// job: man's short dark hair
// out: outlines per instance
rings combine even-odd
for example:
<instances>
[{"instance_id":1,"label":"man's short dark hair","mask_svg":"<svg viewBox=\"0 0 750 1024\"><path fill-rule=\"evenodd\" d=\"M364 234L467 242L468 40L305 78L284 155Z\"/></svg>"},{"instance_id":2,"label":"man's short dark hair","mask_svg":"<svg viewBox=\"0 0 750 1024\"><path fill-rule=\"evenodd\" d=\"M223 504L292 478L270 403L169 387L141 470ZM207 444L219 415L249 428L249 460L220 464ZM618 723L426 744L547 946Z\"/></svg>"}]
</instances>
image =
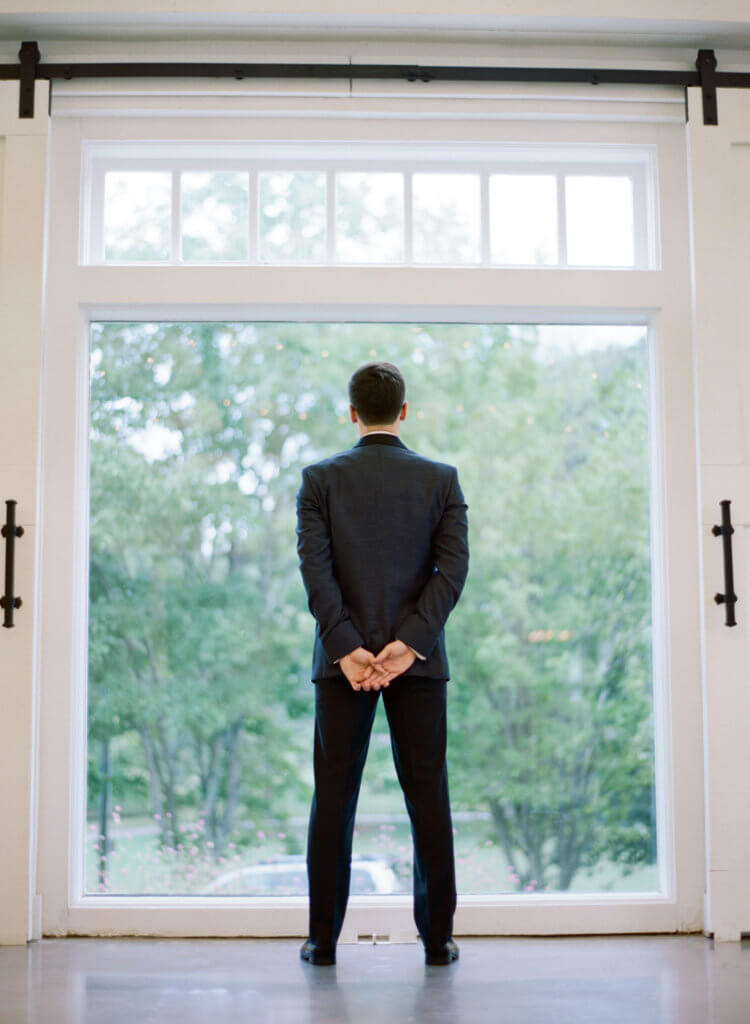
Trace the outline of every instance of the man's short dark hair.
<instances>
[{"instance_id":1,"label":"man's short dark hair","mask_svg":"<svg viewBox=\"0 0 750 1024\"><path fill-rule=\"evenodd\" d=\"M405 400L405 381L399 369L391 362L377 361L361 365L351 376L348 386L349 401L356 411L359 419L365 426L381 424L390 424L396 421Z\"/></svg>"}]
</instances>

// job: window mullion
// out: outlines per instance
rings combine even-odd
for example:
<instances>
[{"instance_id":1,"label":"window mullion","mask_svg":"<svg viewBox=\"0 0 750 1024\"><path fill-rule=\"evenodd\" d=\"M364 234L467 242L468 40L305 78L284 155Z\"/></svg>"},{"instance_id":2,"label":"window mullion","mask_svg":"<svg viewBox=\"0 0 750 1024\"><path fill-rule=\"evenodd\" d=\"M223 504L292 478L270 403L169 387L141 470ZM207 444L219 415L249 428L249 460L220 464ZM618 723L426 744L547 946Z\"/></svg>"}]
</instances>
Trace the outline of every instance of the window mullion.
<instances>
[{"instance_id":1,"label":"window mullion","mask_svg":"<svg viewBox=\"0 0 750 1024\"><path fill-rule=\"evenodd\" d=\"M491 260L490 253L490 230L489 189L489 172L481 170L480 175L480 265L489 265Z\"/></svg>"},{"instance_id":2,"label":"window mullion","mask_svg":"<svg viewBox=\"0 0 750 1024\"><path fill-rule=\"evenodd\" d=\"M563 172L556 175L557 191L557 217L558 251L558 265L563 266L568 266L567 248L566 210L565 195L565 176Z\"/></svg>"},{"instance_id":3,"label":"window mullion","mask_svg":"<svg viewBox=\"0 0 750 1024\"><path fill-rule=\"evenodd\" d=\"M329 169L326 174L326 216L327 220L326 231L326 260L329 265L336 262L335 214L336 193L335 190L335 170Z\"/></svg>"},{"instance_id":4,"label":"window mullion","mask_svg":"<svg viewBox=\"0 0 750 1024\"><path fill-rule=\"evenodd\" d=\"M412 195L413 191L412 170L406 170L403 175L404 225L404 260L405 264L413 264L413 206Z\"/></svg>"},{"instance_id":5,"label":"window mullion","mask_svg":"<svg viewBox=\"0 0 750 1024\"><path fill-rule=\"evenodd\" d=\"M174 169L172 173L171 206L171 246L170 263L177 264L181 262L180 244L181 234L181 211L180 182L181 178L179 169Z\"/></svg>"},{"instance_id":6,"label":"window mullion","mask_svg":"<svg viewBox=\"0 0 750 1024\"><path fill-rule=\"evenodd\" d=\"M259 179L257 167L250 167L249 173L248 216L248 260L250 264L256 264L260 262L259 249Z\"/></svg>"}]
</instances>

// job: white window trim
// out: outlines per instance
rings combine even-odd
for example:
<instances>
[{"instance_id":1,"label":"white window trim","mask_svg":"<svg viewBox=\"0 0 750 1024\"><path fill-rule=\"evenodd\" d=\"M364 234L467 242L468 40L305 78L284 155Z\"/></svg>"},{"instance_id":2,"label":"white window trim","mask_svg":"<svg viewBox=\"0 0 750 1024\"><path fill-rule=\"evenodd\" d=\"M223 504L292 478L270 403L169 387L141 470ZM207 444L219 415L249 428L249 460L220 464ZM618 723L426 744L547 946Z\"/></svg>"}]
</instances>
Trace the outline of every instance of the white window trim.
<instances>
[{"instance_id":1,"label":"white window trim","mask_svg":"<svg viewBox=\"0 0 750 1024\"><path fill-rule=\"evenodd\" d=\"M86 696L89 323L95 319L398 320L476 322L596 322L649 324L651 363L652 566L654 621L654 704L660 885L659 893L460 895L454 934L663 932L701 929L705 871L702 760L700 745L701 665L680 657L682 636L698 634L700 602L697 538L700 522L697 501L693 377L690 335L688 204L683 124L573 123L538 118L521 122L413 120L408 131L414 141L493 140L633 144L656 147L662 265L658 270L618 270L395 267L206 267L79 266L77 247L83 141L97 139L127 146L131 140L230 139L263 142L272 127L260 119L122 118L64 118L52 121L51 232L44 331L43 556L43 614L39 884L44 894L44 934L306 935L308 900L222 897L153 897L82 895L83 870ZM411 895L351 898L341 942L366 932L415 939ZM307 116L275 122L275 139L369 139L377 144L400 134L400 124L374 119L366 124Z\"/></svg>"}]
</instances>

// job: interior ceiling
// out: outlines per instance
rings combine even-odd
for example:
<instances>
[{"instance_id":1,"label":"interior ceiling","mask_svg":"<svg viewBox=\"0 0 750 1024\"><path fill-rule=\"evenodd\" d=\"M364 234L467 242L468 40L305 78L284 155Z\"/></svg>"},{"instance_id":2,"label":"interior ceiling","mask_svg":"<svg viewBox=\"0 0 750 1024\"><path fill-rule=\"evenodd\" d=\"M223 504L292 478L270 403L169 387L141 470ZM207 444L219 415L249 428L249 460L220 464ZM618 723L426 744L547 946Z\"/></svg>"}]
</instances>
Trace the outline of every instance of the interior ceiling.
<instances>
[{"instance_id":1,"label":"interior ceiling","mask_svg":"<svg viewBox=\"0 0 750 1024\"><path fill-rule=\"evenodd\" d=\"M71 44L96 40L112 44L123 42L177 42L187 40L230 40L237 43L254 39L319 42L420 40L426 42L527 43L607 44L692 48L704 47L743 50L750 47L750 14L747 22L645 19L604 17L590 18L558 17L487 17L394 15L288 14L283 13L201 14L174 11L168 14L147 12L129 13L0 13L0 36L6 56L10 46L23 40L36 40L42 49L43 44Z\"/></svg>"}]
</instances>

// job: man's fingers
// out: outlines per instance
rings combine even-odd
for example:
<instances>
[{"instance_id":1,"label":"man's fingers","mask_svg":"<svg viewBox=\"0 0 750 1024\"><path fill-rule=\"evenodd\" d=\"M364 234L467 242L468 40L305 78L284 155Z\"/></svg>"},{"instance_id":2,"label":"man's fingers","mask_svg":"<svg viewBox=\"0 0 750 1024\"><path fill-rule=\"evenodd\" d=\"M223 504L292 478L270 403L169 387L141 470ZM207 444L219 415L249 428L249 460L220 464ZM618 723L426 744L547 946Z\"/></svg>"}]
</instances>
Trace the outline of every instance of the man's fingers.
<instances>
[{"instance_id":1,"label":"man's fingers","mask_svg":"<svg viewBox=\"0 0 750 1024\"><path fill-rule=\"evenodd\" d=\"M350 680L350 684L354 690L366 690L364 691L378 690L388 685L392 679L399 675L402 669L386 663L374 667L368 666L363 670L363 675L358 681Z\"/></svg>"},{"instance_id":2,"label":"man's fingers","mask_svg":"<svg viewBox=\"0 0 750 1024\"><path fill-rule=\"evenodd\" d=\"M378 690L387 685L388 685L389 679L388 675L382 674L377 674L371 678L371 685L368 689Z\"/></svg>"},{"instance_id":3,"label":"man's fingers","mask_svg":"<svg viewBox=\"0 0 750 1024\"><path fill-rule=\"evenodd\" d=\"M366 669L367 676L374 672L381 675L384 671L383 666L378 662L376 657L371 652L367 652L369 656Z\"/></svg>"}]
</instances>

